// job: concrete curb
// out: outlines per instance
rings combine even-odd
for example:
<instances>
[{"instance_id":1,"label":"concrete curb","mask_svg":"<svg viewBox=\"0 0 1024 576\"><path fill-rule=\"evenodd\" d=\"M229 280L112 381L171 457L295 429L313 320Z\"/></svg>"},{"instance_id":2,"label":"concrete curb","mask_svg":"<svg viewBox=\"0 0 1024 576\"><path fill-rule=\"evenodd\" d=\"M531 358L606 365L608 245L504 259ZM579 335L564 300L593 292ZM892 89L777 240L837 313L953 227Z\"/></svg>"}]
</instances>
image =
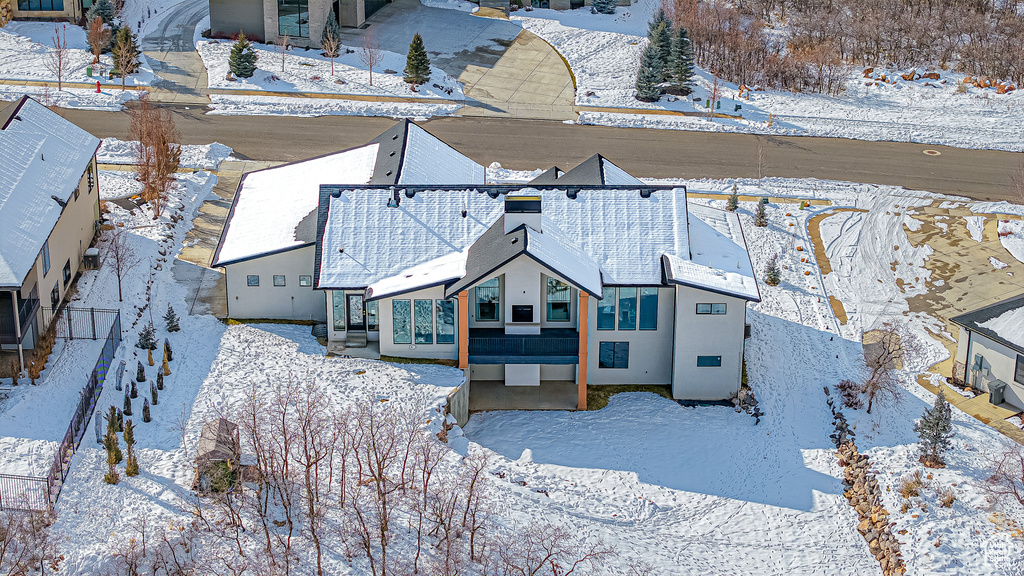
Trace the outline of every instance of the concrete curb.
<instances>
[{"instance_id":1,"label":"concrete curb","mask_svg":"<svg viewBox=\"0 0 1024 576\"><path fill-rule=\"evenodd\" d=\"M346 94L303 92L290 92L235 89L212 88L208 90L208 95L232 95L282 97L313 99L317 98L371 102L415 103L465 106L465 101L434 98L424 98L372 95Z\"/></svg>"},{"instance_id":2,"label":"concrete curb","mask_svg":"<svg viewBox=\"0 0 1024 576\"><path fill-rule=\"evenodd\" d=\"M56 88L57 83L50 81L38 81L22 80L0 79L0 85L7 86L23 86L52 87ZM74 88L95 89L95 83L67 82L61 82L62 88ZM152 86L145 85L139 86L126 85L123 89L127 90L144 91L153 90ZM101 79L101 89L116 89L120 91L121 87L119 83L103 83Z\"/></svg>"},{"instance_id":3,"label":"concrete curb","mask_svg":"<svg viewBox=\"0 0 1024 576\"><path fill-rule=\"evenodd\" d=\"M574 108L577 113L586 112L605 112L610 113L633 114L665 115L674 116L706 117L708 115L704 112L688 111L682 111L659 109L622 108L612 107L584 106L576 105ZM711 115L715 118L732 119L742 119L742 116L715 112Z\"/></svg>"}]
</instances>

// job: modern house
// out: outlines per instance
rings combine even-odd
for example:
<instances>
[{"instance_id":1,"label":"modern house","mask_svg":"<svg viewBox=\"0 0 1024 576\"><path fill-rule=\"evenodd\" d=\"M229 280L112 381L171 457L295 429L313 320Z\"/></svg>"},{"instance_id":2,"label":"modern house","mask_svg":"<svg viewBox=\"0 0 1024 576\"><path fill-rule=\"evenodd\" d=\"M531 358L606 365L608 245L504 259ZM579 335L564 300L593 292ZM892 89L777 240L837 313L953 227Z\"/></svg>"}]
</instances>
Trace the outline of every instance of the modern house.
<instances>
[{"instance_id":1,"label":"modern house","mask_svg":"<svg viewBox=\"0 0 1024 576\"><path fill-rule=\"evenodd\" d=\"M15 19L34 20L64 20L78 22L93 4L93 0L11 0L10 3Z\"/></svg>"},{"instance_id":2,"label":"modern house","mask_svg":"<svg viewBox=\"0 0 1024 576\"><path fill-rule=\"evenodd\" d=\"M324 26L332 11L338 19L339 25L345 27L358 27L363 25L365 20L382 8L388 0L209 0L211 25L211 34L215 37L231 37L241 32L251 39L263 42L280 42L284 36L288 36L290 45L305 47L318 47Z\"/></svg>"},{"instance_id":3,"label":"modern house","mask_svg":"<svg viewBox=\"0 0 1024 576\"><path fill-rule=\"evenodd\" d=\"M93 241L100 216L96 157L100 140L29 97L25 96L0 110L0 205L0 291L0 347L20 351L33 348L38 335L46 329L42 307L59 308L82 263L84 253Z\"/></svg>"},{"instance_id":4,"label":"modern house","mask_svg":"<svg viewBox=\"0 0 1024 576\"><path fill-rule=\"evenodd\" d=\"M975 388L989 393L991 403L998 405L1007 403L1019 410L1024 410L1024 294L953 318L950 321L959 326L959 332L954 377Z\"/></svg>"},{"instance_id":5,"label":"modern house","mask_svg":"<svg viewBox=\"0 0 1024 576\"><path fill-rule=\"evenodd\" d=\"M304 307L318 300L305 294L323 294L323 314L309 314L327 321L329 349L337 353L453 361L468 378L470 408L529 407L585 408L587 384L670 384L674 398L696 400L725 400L737 394L742 376L746 303L761 299L737 215L688 203L685 187L646 185L598 154L566 173L554 167L526 185L482 184L483 169L410 122L403 122L365 147L271 170L315 171L309 163L338 161L334 167L320 166L317 176L356 183L321 185L312 235L305 189L301 206L288 210L268 200L260 211L241 190L228 221L215 264L226 267L230 316L267 317L264 308L286 315L295 267L312 265L312 286L305 286ZM259 230L277 240L252 253ZM387 143L403 140L402 150L386 148ZM451 183L430 183L427 178L446 179ZM387 167L400 157L398 172Z\"/></svg>"}]
</instances>

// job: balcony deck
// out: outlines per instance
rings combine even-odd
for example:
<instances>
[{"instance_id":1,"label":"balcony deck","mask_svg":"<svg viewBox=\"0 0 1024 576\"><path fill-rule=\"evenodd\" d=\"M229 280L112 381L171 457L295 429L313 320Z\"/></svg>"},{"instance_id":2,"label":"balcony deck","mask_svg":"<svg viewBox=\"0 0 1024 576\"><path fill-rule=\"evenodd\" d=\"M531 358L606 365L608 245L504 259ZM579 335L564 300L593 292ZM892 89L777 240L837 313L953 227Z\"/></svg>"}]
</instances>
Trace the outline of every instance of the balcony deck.
<instances>
[{"instance_id":1,"label":"balcony deck","mask_svg":"<svg viewBox=\"0 0 1024 576\"><path fill-rule=\"evenodd\" d=\"M469 364L577 364L579 355L579 333L574 329L559 328L555 329L542 329L540 334L505 334L502 328L477 328L469 330Z\"/></svg>"}]
</instances>

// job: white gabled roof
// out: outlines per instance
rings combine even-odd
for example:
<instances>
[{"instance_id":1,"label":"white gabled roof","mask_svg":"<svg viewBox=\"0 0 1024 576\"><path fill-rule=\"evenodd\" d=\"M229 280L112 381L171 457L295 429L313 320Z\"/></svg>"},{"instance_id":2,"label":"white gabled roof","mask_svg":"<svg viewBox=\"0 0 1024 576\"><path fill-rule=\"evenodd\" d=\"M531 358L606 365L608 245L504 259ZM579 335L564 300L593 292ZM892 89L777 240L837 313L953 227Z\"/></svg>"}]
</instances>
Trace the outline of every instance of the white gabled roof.
<instances>
[{"instance_id":1,"label":"white gabled roof","mask_svg":"<svg viewBox=\"0 0 1024 576\"><path fill-rule=\"evenodd\" d=\"M760 302L760 295L738 216L732 212L723 211L699 205L691 205L689 209L690 219L689 223L690 259L673 254L665 254L665 270L667 279L671 282L735 296Z\"/></svg>"},{"instance_id":2,"label":"white gabled roof","mask_svg":"<svg viewBox=\"0 0 1024 576\"><path fill-rule=\"evenodd\" d=\"M485 183L486 169L415 124L409 122L405 150L399 178L397 183L413 185L449 183L454 184ZM340 182L329 182L335 184Z\"/></svg>"},{"instance_id":3,"label":"white gabled roof","mask_svg":"<svg viewBox=\"0 0 1024 576\"><path fill-rule=\"evenodd\" d=\"M320 185L325 182L341 181L347 184L367 184L372 177L377 156L378 144L371 144L354 149L245 174L224 230L214 265L217 266L315 242L316 212L319 200ZM312 219L312 234L308 239L297 238L296 229L307 216Z\"/></svg>"},{"instance_id":4,"label":"white gabled roof","mask_svg":"<svg viewBox=\"0 0 1024 576\"><path fill-rule=\"evenodd\" d=\"M437 286L462 277L466 272L466 263L467 251L458 251L429 261L403 271L396 275L381 279L367 287L365 297L369 300L376 300L430 287Z\"/></svg>"},{"instance_id":5,"label":"white gabled roof","mask_svg":"<svg viewBox=\"0 0 1024 576\"><path fill-rule=\"evenodd\" d=\"M0 287L20 288L63 211L62 203L68 203L99 146L100 140L32 99L25 97L15 109L6 126L0 133L0 256Z\"/></svg>"},{"instance_id":6,"label":"white gabled roof","mask_svg":"<svg viewBox=\"0 0 1024 576\"><path fill-rule=\"evenodd\" d=\"M978 326L990 330L995 333L1000 337L1018 346L1024 347L1024 306L1009 310L992 319L979 323Z\"/></svg>"},{"instance_id":7,"label":"white gabled roof","mask_svg":"<svg viewBox=\"0 0 1024 576\"><path fill-rule=\"evenodd\" d=\"M569 281L574 283L592 294L601 295L602 289L601 268L589 255L580 248L580 242L575 241L562 232L550 217L544 216L542 220L542 233L527 227L527 252Z\"/></svg>"}]
</instances>

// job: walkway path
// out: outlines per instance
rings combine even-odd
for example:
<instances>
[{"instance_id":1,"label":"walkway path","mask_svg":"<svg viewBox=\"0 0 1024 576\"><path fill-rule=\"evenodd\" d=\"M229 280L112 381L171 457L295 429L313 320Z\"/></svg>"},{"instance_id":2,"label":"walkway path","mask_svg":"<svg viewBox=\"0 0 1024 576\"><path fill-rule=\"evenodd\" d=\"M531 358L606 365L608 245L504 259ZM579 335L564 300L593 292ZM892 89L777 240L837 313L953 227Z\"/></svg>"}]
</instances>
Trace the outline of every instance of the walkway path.
<instances>
[{"instance_id":1,"label":"walkway path","mask_svg":"<svg viewBox=\"0 0 1024 576\"><path fill-rule=\"evenodd\" d=\"M154 71L161 80L155 83L149 94L152 101L186 104L208 105L207 88L208 84L206 70L195 48L193 41L195 28L200 21L209 14L209 0L186 0L172 8L142 40L142 50Z\"/></svg>"}]
</instances>

